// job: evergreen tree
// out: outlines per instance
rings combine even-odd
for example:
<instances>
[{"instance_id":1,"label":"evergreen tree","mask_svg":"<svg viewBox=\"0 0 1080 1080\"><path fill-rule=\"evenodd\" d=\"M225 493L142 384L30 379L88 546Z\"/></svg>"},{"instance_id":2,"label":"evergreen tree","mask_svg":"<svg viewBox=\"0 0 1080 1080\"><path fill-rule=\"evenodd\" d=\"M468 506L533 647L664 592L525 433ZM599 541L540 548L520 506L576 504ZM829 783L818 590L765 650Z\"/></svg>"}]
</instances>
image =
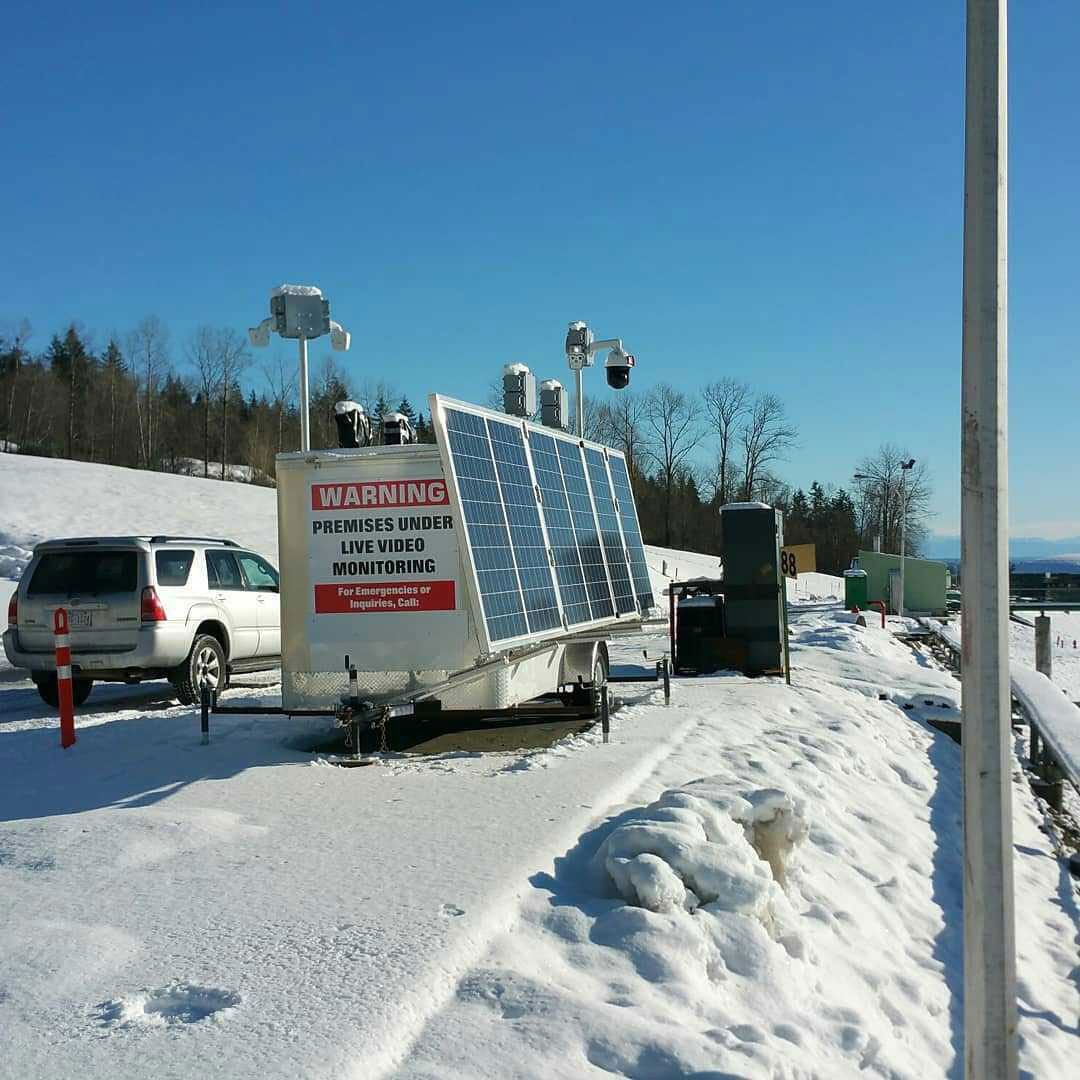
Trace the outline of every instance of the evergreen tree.
<instances>
[{"instance_id":1,"label":"evergreen tree","mask_svg":"<svg viewBox=\"0 0 1080 1080\"><path fill-rule=\"evenodd\" d=\"M396 410L407 418L411 426L415 429L417 424L417 415L407 397L403 397L399 403Z\"/></svg>"},{"instance_id":2,"label":"evergreen tree","mask_svg":"<svg viewBox=\"0 0 1080 1080\"><path fill-rule=\"evenodd\" d=\"M123 356L116 340L111 337L102 358L103 387L105 402L105 408L108 418L108 435L106 447L106 462L117 463L117 427L120 404L126 372Z\"/></svg>"}]
</instances>

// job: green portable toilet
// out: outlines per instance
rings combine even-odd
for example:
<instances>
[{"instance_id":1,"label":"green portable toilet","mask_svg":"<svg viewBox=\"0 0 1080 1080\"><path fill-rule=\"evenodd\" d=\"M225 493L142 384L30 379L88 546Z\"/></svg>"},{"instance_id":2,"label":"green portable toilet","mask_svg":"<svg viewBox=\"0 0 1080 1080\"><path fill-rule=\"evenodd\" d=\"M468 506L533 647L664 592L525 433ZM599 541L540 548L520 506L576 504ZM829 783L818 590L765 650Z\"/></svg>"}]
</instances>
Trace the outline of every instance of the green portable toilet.
<instances>
[{"instance_id":1,"label":"green portable toilet","mask_svg":"<svg viewBox=\"0 0 1080 1080\"><path fill-rule=\"evenodd\" d=\"M849 611L855 607L862 609L868 608L868 576L865 570L856 568L844 571L845 593L845 606Z\"/></svg>"}]
</instances>

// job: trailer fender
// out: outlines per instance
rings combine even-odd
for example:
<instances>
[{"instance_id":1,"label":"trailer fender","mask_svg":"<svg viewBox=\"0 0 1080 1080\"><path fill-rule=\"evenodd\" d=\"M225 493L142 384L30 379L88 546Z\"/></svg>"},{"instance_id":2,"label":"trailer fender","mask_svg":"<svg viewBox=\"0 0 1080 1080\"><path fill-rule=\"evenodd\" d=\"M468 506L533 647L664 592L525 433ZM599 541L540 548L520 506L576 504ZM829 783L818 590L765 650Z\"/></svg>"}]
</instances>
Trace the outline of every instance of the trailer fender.
<instances>
[{"instance_id":1,"label":"trailer fender","mask_svg":"<svg viewBox=\"0 0 1080 1080\"><path fill-rule=\"evenodd\" d=\"M607 644L602 641L568 643L563 651L560 674L560 686L575 685L580 681L586 683L592 682L598 656L603 658L605 673L608 667Z\"/></svg>"}]
</instances>

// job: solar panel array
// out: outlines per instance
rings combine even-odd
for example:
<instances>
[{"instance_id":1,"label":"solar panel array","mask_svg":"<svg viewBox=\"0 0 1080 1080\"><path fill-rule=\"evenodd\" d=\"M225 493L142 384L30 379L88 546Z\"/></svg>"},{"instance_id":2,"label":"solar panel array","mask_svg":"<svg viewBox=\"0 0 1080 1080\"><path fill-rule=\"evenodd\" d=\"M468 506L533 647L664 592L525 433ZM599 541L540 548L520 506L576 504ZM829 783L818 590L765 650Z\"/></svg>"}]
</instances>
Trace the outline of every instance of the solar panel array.
<instances>
[{"instance_id":1,"label":"solar panel array","mask_svg":"<svg viewBox=\"0 0 1080 1080\"><path fill-rule=\"evenodd\" d=\"M441 415L445 426L443 454L465 525L464 555L471 561L489 640L493 643L542 636L648 611L654 603L626 461L618 452L589 444L555 431L437 398L433 416Z\"/></svg>"}]
</instances>

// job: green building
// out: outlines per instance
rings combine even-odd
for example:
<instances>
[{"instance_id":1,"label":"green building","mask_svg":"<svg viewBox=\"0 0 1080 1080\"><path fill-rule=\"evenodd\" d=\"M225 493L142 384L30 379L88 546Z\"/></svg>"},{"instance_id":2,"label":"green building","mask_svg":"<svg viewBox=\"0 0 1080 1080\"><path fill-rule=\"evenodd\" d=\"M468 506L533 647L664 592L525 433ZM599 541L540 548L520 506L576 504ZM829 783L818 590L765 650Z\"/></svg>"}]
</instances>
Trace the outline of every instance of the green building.
<instances>
[{"instance_id":1,"label":"green building","mask_svg":"<svg viewBox=\"0 0 1080 1080\"><path fill-rule=\"evenodd\" d=\"M904 560L905 606L909 613L947 614L946 592L949 586L949 570L945 563L909 557ZM900 557L896 555L860 550L858 554L858 566L868 574L868 601L884 601L890 613L895 610L894 593L899 589Z\"/></svg>"}]
</instances>

